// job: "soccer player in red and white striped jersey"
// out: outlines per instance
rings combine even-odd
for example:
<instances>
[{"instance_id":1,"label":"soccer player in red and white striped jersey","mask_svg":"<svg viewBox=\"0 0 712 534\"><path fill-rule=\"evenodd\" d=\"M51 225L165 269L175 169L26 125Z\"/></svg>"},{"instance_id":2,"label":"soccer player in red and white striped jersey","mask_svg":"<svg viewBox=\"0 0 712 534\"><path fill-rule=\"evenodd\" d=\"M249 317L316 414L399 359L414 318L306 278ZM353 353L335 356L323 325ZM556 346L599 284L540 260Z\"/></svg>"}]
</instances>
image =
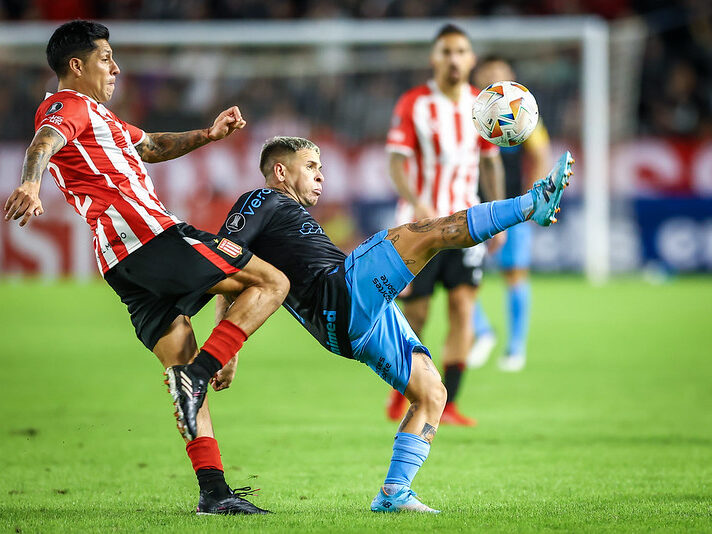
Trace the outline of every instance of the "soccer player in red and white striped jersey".
<instances>
[{"instance_id":1,"label":"soccer player in red and white striped jersey","mask_svg":"<svg viewBox=\"0 0 712 534\"><path fill-rule=\"evenodd\" d=\"M236 365L236 354L244 342L282 303L290 287L285 275L233 241L193 228L170 213L160 201L143 163L171 160L212 141L220 140L246 125L237 106L221 112L210 128L176 133L147 133L121 120L103 105L113 94L115 81L120 72L108 40L109 30L99 23L77 20L58 27L47 45L47 61L59 78L58 92L47 97L39 107L35 118L36 134L27 151L20 184L5 203L6 220L21 219L20 226L44 212L39 196L41 173L47 168L71 206L91 227L99 271L127 307L139 339L154 352L166 369L167 382L175 403L179 427L201 488L197 513L267 513L244 499L245 492L233 492L226 483L205 397L210 382L217 391L230 385L223 377ZM200 310L216 294L222 294L232 305L199 351L189 318Z\"/></svg>"},{"instance_id":2,"label":"soccer player in red and white striped jersey","mask_svg":"<svg viewBox=\"0 0 712 534\"><path fill-rule=\"evenodd\" d=\"M436 34L430 58L435 75L426 84L413 88L400 97L395 108L386 146L390 156L390 175L400 195L396 213L396 224L400 225L425 218L444 217L479 203L478 190L481 182L491 200L504 198L502 164L498 147L487 142L476 132L471 116L472 104L479 91L468 82L476 59L466 34L458 26L446 25ZM458 390L468 351L472 342L471 311L481 276L481 263L485 254L484 244L470 249L441 251L402 294L404 314L419 335L427 318L430 299L436 283L441 282L448 291L449 328L442 358L445 384L448 390L448 402L442 419L443 423L473 425L475 421L460 414L454 402ZM388 416L395 420L400 418L405 408L405 398L393 391L388 408ZM496 248L503 243L504 235L498 234L489 247Z\"/></svg>"}]
</instances>

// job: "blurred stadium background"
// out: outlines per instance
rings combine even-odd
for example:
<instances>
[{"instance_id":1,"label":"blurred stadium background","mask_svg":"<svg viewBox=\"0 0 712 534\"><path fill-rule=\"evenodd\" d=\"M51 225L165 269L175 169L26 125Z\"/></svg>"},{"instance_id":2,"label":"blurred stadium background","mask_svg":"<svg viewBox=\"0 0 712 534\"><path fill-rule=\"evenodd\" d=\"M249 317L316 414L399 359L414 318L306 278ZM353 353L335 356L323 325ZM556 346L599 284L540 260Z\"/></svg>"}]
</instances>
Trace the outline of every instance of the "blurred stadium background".
<instances>
[{"instance_id":1,"label":"blurred stadium background","mask_svg":"<svg viewBox=\"0 0 712 534\"><path fill-rule=\"evenodd\" d=\"M148 131L175 131L208 126L223 107L237 103L248 121L247 130L184 157L149 167L161 199L171 210L198 227L215 231L238 194L262 184L256 161L263 140L278 133L312 137L322 148L327 187L315 214L333 240L347 250L391 221L395 197L387 172L384 143L394 102L402 91L427 79L430 41L441 23L453 21L469 30L478 54L495 52L512 60L521 80L535 95L556 151L570 146L577 159L574 187L568 189L559 225L536 233L530 363L521 375L500 374L493 363L467 376L461 405L481 422L477 429L442 428L430 459L415 482L424 499L448 512L436 518L376 518L365 512L389 455L394 426L382 414L387 389L365 369L329 356L282 309L254 336L241 355L236 385L212 404L229 480L236 485L261 485L260 503L281 512L258 524L262 531L517 531L712 531L712 331L708 327L712 297L712 6L707 0L470 0L210 0L0 0L0 197L3 201L17 185L38 102L57 85L43 55L46 41L61 20L93 17L108 24L121 73L110 109ZM98 276L87 225L68 206L48 175L41 194L46 213L22 230L14 223L0 223L0 446L0 531L192 531L206 524L189 514L196 496L194 478L172 423L170 400L158 381L159 363L134 339L124 307ZM498 331L503 332L503 282L486 274L481 297ZM435 313L423 336L438 359L445 332L445 313ZM194 321L199 342L209 334L213 315L208 306ZM226 529L258 525L227 518L210 518ZM444 311L444 294L433 305Z\"/></svg>"},{"instance_id":2,"label":"blurred stadium background","mask_svg":"<svg viewBox=\"0 0 712 534\"><path fill-rule=\"evenodd\" d=\"M183 158L149 168L164 203L181 217L211 231L239 193L262 183L255 163L262 141L275 134L311 136L322 146L328 183L317 213L336 242L348 249L370 233L389 224L394 200L383 144L394 102L402 91L429 78L428 51L434 31L445 21L456 20L470 31L478 54L497 53L512 59L520 79L536 94L542 116L552 136L555 150L570 146L578 159L576 181L559 226L536 235L534 266L536 271L586 271L597 282L609 273L642 271L659 280L675 272L712 271L712 18L708 1L535 1L474 2L399 0L342 1L286 0L271 2L216 0L211 2L129 0L113 2L4 0L0 6L0 192L3 199L15 188L38 102L57 85L43 55L45 42L59 20L81 17L108 21L121 74L111 108L125 119L150 131L177 131L208 125L217 111L232 103L240 106L250 125L245 132ZM46 214L22 232L16 225L0 224L0 272L1 276L96 277L88 229L70 210L48 177L42 190ZM586 50L586 34L599 40Z\"/></svg>"}]
</instances>

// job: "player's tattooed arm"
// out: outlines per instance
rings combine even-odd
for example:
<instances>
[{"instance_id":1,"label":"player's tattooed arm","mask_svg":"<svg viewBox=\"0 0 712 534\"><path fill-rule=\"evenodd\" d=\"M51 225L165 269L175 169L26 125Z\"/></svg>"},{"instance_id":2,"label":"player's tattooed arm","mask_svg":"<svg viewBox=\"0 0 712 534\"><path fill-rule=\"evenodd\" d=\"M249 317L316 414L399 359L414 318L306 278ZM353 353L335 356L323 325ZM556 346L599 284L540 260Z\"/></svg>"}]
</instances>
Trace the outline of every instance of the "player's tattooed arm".
<instances>
[{"instance_id":1,"label":"player's tattooed arm","mask_svg":"<svg viewBox=\"0 0 712 534\"><path fill-rule=\"evenodd\" d=\"M169 133L148 133L145 138L136 148L142 160L149 163L153 163L165 161L179 157L210 142L208 135L208 129L183 132Z\"/></svg>"},{"instance_id":2,"label":"player's tattooed arm","mask_svg":"<svg viewBox=\"0 0 712 534\"><path fill-rule=\"evenodd\" d=\"M21 185L14 190L4 205L5 216L6 220L22 218L19 225L24 226L32 216L40 216L44 211L39 196L40 187L42 175L52 156L58 152L65 144L64 138L55 130L49 127L42 127L37 132L26 152L21 175Z\"/></svg>"},{"instance_id":3,"label":"player's tattooed arm","mask_svg":"<svg viewBox=\"0 0 712 534\"><path fill-rule=\"evenodd\" d=\"M177 158L210 142L222 139L238 129L242 129L246 125L246 121L242 117L238 107L234 106L220 113L210 128L185 132L165 133L148 133L145 138L136 148L143 161L150 163L154 163Z\"/></svg>"}]
</instances>

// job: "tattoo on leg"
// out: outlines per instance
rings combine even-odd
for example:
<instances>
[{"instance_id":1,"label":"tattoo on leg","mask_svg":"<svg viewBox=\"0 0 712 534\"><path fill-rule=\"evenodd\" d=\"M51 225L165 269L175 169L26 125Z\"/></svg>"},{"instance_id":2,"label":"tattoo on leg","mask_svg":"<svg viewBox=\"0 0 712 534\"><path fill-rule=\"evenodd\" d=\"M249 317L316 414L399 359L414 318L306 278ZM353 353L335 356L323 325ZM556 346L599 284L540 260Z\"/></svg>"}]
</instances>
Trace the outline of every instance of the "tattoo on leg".
<instances>
[{"instance_id":1,"label":"tattoo on leg","mask_svg":"<svg viewBox=\"0 0 712 534\"><path fill-rule=\"evenodd\" d=\"M437 429L428 423L425 423L420 433L420 436L430 443L431 443L435 436Z\"/></svg>"},{"instance_id":2,"label":"tattoo on leg","mask_svg":"<svg viewBox=\"0 0 712 534\"><path fill-rule=\"evenodd\" d=\"M418 354L423 364L424 369L428 371L432 374L440 379L440 375L433 363L431 359L424 353L420 352L416 352L413 354Z\"/></svg>"},{"instance_id":3,"label":"tattoo on leg","mask_svg":"<svg viewBox=\"0 0 712 534\"><path fill-rule=\"evenodd\" d=\"M439 219L425 219L411 223L406 225L406 228L411 231L418 233L423 233L428 232L436 228Z\"/></svg>"},{"instance_id":4,"label":"tattoo on leg","mask_svg":"<svg viewBox=\"0 0 712 534\"><path fill-rule=\"evenodd\" d=\"M398 432L402 432L403 430L408 424L412 418L417 408L416 404L411 404L411 405L399 426L398 431Z\"/></svg>"}]
</instances>

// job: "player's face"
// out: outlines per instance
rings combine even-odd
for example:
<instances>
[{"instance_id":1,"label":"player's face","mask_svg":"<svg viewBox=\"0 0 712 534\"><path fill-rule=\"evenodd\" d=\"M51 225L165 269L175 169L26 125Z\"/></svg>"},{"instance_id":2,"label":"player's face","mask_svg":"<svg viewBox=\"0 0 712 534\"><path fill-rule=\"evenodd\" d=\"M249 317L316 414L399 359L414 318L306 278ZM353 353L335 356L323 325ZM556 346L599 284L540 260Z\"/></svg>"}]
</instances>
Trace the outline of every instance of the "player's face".
<instances>
[{"instance_id":1,"label":"player's face","mask_svg":"<svg viewBox=\"0 0 712 534\"><path fill-rule=\"evenodd\" d=\"M511 67L505 61L492 61L479 66L475 74L475 85L480 88L484 88L495 82L502 81L515 81L515 75Z\"/></svg>"},{"instance_id":2,"label":"player's face","mask_svg":"<svg viewBox=\"0 0 712 534\"><path fill-rule=\"evenodd\" d=\"M94 42L97 46L86 58L82 66L81 77L78 81L81 85L81 92L92 98L98 102L106 102L111 99L114 91L115 80L120 71L116 62L114 61L111 48L108 41L102 39Z\"/></svg>"},{"instance_id":3,"label":"player's face","mask_svg":"<svg viewBox=\"0 0 712 534\"><path fill-rule=\"evenodd\" d=\"M319 154L314 149L301 149L289 158L286 167L285 180L300 204L307 207L316 205L322 192L322 186L324 178L321 172L322 167Z\"/></svg>"},{"instance_id":4,"label":"player's face","mask_svg":"<svg viewBox=\"0 0 712 534\"><path fill-rule=\"evenodd\" d=\"M438 39L435 44L431 53L431 64L434 70L434 75L439 84L455 85L467 82L471 72L475 64L475 56L472 50L469 40L465 36L458 34L447 34Z\"/></svg>"}]
</instances>

